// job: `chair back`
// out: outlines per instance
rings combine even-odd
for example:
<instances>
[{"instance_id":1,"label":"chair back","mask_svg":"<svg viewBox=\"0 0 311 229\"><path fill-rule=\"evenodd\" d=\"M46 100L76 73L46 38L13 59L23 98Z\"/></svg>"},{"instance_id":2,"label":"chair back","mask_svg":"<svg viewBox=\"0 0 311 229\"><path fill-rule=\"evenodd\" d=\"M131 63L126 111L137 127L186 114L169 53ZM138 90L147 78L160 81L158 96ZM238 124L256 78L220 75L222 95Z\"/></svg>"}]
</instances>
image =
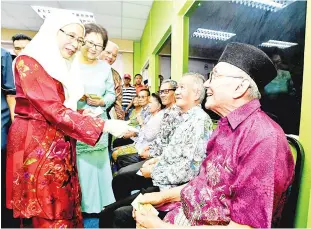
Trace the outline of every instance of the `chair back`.
<instances>
[{"instance_id":1,"label":"chair back","mask_svg":"<svg viewBox=\"0 0 311 229\"><path fill-rule=\"evenodd\" d=\"M296 212L297 204L299 193L302 174L304 162L304 151L302 146L295 136L291 135L287 135L287 139L292 153L295 161L295 174L294 179L292 184L288 189L287 198L282 214L280 225L281 228L294 228L294 224Z\"/></svg>"}]
</instances>

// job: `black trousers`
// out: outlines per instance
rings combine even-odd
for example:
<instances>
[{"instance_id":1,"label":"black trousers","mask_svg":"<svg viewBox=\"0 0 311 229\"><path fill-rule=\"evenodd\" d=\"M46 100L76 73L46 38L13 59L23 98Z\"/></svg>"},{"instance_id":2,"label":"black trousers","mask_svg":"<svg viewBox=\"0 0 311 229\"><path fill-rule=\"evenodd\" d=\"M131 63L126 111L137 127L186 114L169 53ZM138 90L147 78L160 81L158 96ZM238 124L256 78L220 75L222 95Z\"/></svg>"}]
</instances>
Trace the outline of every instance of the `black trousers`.
<instances>
[{"instance_id":1,"label":"black trousers","mask_svg":"<svg viewBox=\"0 0 311 229\"><path fill-rule=\"evenodd\" d=\"M130 139L116 138L113 142L113 148L121 146L128 145L134 143L134 142L133 140L129 138Z\"/></svg>"},{"instance_id":2,"label":"black trousers","mask_svg":"<svg viewBox=\"0 0 311 229\"><path fill-rule=\"evenodd\" d=\"M6 149L4 148L5 149L1 149L1 181L2 185L1 186L1 228L16 228L20 227L20 220L18 217L17 219L13 218L13 212L11 209L7 209L6 206Z\"/></svg>"},{"instance_id":3,"label":"black trousers","mask_svg":"<svg viewBox=\"0 0 311 229\"><path fill-rule=\"evenodd\" d=\"M107 206L101 211L99 219L99 228L136 228L136 223L132 216L133 206L132 208L131 204L133 201L140 193L144 194L145 193L156 192L160 191L158 187L150 187L152 188L143 189L139 192L122 200L116 202ZM165 212L159 211L159 216L162 220L167 213L168 212Z\"/></svg>"},{"instance_id":4,"label":"black trousers","mask_svg":"<svg viewBox=\"0 0 311 229\"><path fill-rule=\"evenodd\" d=\"M112 186L114 194L116 201L118 201L130 196L132 191L135 190L140 190L143 188L145 189L149 187L154 187L151 178L146 178L142 176L136 174L138 171L142 166L144 162L145 161L142 161L125 167L119 170L117 174L113 179L112 182Z\"/></svg>"},{"instance_id":5,"label":"black trousers","mask_svg":"<svg viewBox=\"0 0 311 229\"><path fill-rule=\"evenodd\" d=\"M118 169L120 169L127 166L143 161L145 161L145 160L141 158L138 154L139 153L134 153L136 154L122 155L117 158L116 164Z\"/></svg>"}]
</instances>

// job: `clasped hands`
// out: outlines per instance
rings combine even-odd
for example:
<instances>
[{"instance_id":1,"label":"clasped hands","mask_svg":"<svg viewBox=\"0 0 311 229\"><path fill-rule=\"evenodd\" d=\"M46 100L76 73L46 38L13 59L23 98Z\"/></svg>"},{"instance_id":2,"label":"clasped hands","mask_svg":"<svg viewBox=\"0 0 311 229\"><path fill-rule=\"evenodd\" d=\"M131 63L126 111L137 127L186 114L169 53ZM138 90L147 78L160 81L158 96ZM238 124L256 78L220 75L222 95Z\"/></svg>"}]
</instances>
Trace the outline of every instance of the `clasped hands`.
<instances>
[{"instance_id":1,"label":"clasped hands","mask_svg":"<svg viewBox=\"0 0 311 229\"><path fill-rule=\"evenodd\" d=\"M153 169L156 165L158 161L158 158L153 158L148 160L142 165L142 169L141 167L140 170L142 174L145 178L151 178L151 173Z\"/></svg>"},{"instance_id":2,"label":"clasped hands","mask_svg":"<svg viewBox=\"0 0 311 229\"><path fill-rule=\"evenodd\" d=\"M147 212L141 212L134 209L133 208L132 215L133 217L136 221L139 226L139 228L158 228L165 227L165 223L157 216L154 215ZM154 206L156 208L161 206L165 204L165 200L161 192L155 192L151 193L147 193L142 196L139 201L142 204L150 204Z\"/></svg>"}]
</instances>

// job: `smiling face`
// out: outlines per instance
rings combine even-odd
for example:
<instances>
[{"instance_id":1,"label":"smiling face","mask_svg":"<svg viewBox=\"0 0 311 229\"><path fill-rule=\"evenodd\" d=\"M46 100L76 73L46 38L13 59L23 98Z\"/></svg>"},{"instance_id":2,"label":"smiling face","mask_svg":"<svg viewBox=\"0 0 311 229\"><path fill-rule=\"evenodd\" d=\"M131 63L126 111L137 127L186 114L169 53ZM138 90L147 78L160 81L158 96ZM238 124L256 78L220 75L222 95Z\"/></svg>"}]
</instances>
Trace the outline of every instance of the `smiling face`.
<instances>
[{"instance_id":1,"label":"smiling face","mask_svg":"<svg viewBox=\"0 0 311 229\"><path fill-rule=\"evenodd\" d=\"M147 105L149 101L149 99L148 92L144 90L143 90L138 93L139 105L143 107Z\"/></svg>"},{"instance_id":2,"label":"smiling face","mask_svg":"<svg viewBox=\"0 0 311 229\"><path fill-rule=\"evenodd\" d=\"M162 103L164 105L167 107L175 103L175 92L171 86L171 84L169 83L165 83L161 85L160 90L159 92Z\"/></svg>"},{"instance_id":3,"label":"smiling face","mask_svg":"<svg viewBox=\"0 0 311 229\"><path fill-rule=\"evenodd\" d=\"M57 36L58 45L60 52L63 57L63 58L68 59L74 55L81 45L83 40L84 30L82 26L78 24L70 24L63 27L58 31Z\"/></svg>"},{"instance_id":4,"label":"smiling face","mask_svg":"<svg viewBox=\"0 0 311 229\"><path fill-rule=\"evenodd\" d=\"M133 102L134 107L137 107L141 105L139 105L139 101L138 97L134 97Z\"/></svg>"},{"instance_id":5,"label":"smiling face","mask_svg":"<svg viewBox=\"0 0 311 229\"><path fill-rule=\"evenodd\" d=\"M223 113L222 111L231 104L233 103L234 99L234 94L239 85L242 81L241 73L240 72L241 70L230 64L223 62L221 62L216 65L211 73L210 79L203 84L206 89L207 96L206 100L205 107L219 114Z\"/></svg>"},{"instance_id":6,"label":"smiling face","mask_svg":"<svg viewBox=\"0 0 311 229\"><path fill-rule=\"evenodd\" d=\"M103 39L101 35L101 34L93 32L92 32L88 34L84 37L85 43L81 48L81 52L84 57L89 60L96 60L96 59L100 54L103 50Z\"/></svg>"},{"instance_id":7,"label":"smiling face","mask_svg":"<svg viewBox=\"0 0 311 229\"><path fill-rule=\"evenodd\" d=\"M108 41L107 45L105 49L102 53L101 59L102 59L108 63L108 64L112 65L116 60L118 53L118 47L113 43L109 41Z\"/></svg>"},{"instance_id":8,"label":"smiling face","mask_svg":"<svg viewBox=\"0 0 311 229\"><path fill-rule=\"evenodd\" d=\"M184 111L186 111L193 107L196 103L197 97L196 93L193 87L192 78L190 77L183 77L178 84L178 86L175 92L176 104L178 106Z\"/></svg>"}]
</instances>

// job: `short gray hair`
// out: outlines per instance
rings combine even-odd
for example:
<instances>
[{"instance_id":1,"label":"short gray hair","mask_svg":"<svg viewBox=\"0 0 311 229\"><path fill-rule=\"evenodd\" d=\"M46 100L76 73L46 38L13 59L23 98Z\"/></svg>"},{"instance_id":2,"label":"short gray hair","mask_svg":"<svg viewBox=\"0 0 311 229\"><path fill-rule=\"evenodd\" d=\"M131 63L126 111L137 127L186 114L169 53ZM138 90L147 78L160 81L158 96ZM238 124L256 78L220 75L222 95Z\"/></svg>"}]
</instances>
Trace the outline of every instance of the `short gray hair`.
<instances>
[{"instance_id":1,"label":"short gray hair","mask_svg":"<svg viewBox=\"0 0 311 229\"><path fill-rule=\"evenodd\" d=\"M260 93L258 88L254 80L245 72L241 70L242 74L241 74L243 78L248 80L250 83L248 91L248 95L249 99L260 99L261 97L261 93Z\"/></svg>"},{"instance_id":2,"label":"short gray hair","mask_svg":"<svg viewBox=\"0 0 311 229\"><path fill-rule=\"evenodd\" d=\"M177 82L174 80L168 79L164 79L166 80L163 80L161 85L166 84L164 83L169 83L172 89L176 89L177 87Z\"/></svg>"},{"instance_id":3,"label":"short gray hair","mask_svg":"<svg viewBox=\"0 0 311 229\"><path fill-rule=\"evenodd\" d=\"M183 77L191 77L193 80L192 87L198 91L199 95L199 101L201 104L205 97L205 89L204 84L205 80L204 76L198 73L189 72L184 74L183 73Z\"/></svg>"},{"instance_id":4,"label":"short gray hair","mask_svg":"<svg viewBox=\"0 0 311 229\"><path fill-rule=\"evenodd\" d=\"M250 85L248 90L249 92L249 98L252 99L259 99L261 98L261 94L256 84L253 79L249 76L248 77L249 79L248 80L250 81Z\"/></svg>"}]
</instances>

